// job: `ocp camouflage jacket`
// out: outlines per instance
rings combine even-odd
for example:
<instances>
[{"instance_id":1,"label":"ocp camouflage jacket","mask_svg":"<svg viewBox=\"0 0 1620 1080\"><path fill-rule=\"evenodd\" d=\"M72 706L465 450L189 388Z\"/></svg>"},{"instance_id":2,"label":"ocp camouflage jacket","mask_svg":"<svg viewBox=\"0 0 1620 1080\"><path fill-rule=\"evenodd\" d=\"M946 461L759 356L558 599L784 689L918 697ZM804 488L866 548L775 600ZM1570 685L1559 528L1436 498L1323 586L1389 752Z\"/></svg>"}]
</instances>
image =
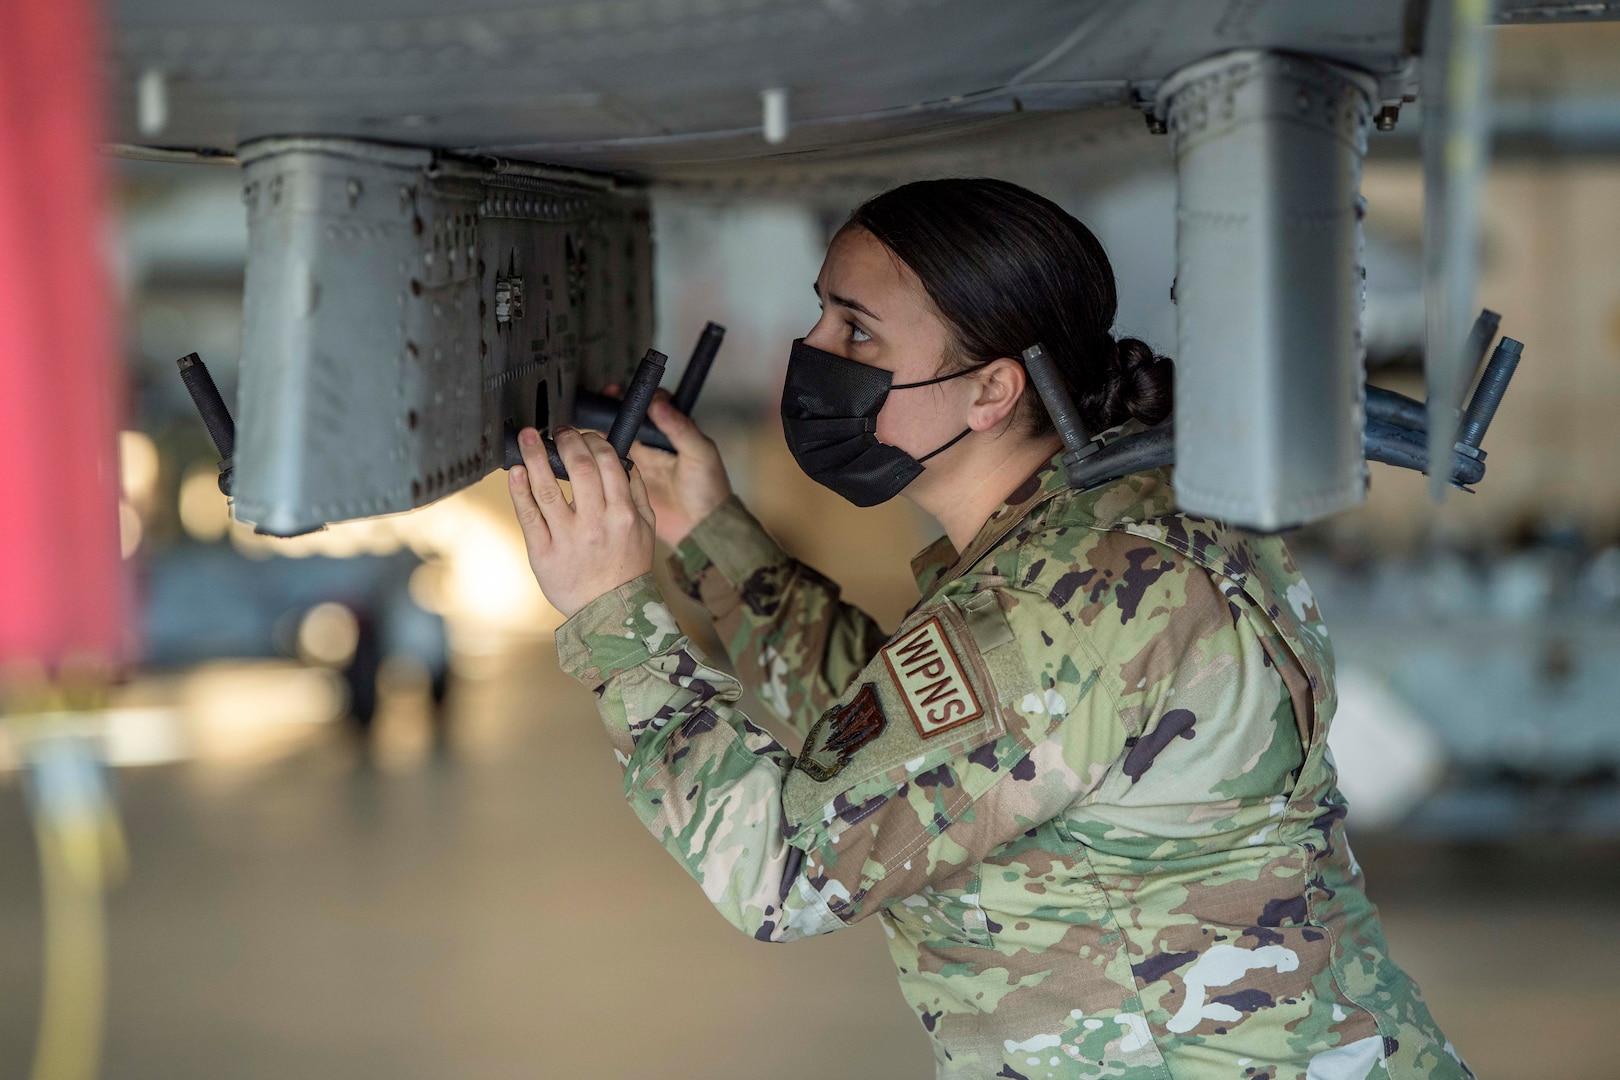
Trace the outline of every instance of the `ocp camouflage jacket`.
<instances>
[{"instance_id":1,"label":"ocp camouflage jacket","mask_svg":"<svg viewBox=\"0 0 1620 1080\"><path fill-rule=\"evenodd\" d=\"M1334 703L1331 650L1311 594L1282 542L1175 512L1167 472L1142 473L1084 495L1069 491L1054 460L1011 496L960 555L943 539L913 562L923 599L892 636L839 597L838 587L784 553L734 499L700 524L675 553L678 580L710 610L744 681L807 741L797 758L734 708L741 689L682 636L649 574L593 601L558 632L563 667L595 690L634 811L732 924L765 942L831 932L873 914L882 919L906 998L933 1040L941 1077L1454 1078L1471 1075L1436 1027L1414 983L1392 963L1342 830L1345 807L1325 745Z\"/></svg>"}]
</instances>

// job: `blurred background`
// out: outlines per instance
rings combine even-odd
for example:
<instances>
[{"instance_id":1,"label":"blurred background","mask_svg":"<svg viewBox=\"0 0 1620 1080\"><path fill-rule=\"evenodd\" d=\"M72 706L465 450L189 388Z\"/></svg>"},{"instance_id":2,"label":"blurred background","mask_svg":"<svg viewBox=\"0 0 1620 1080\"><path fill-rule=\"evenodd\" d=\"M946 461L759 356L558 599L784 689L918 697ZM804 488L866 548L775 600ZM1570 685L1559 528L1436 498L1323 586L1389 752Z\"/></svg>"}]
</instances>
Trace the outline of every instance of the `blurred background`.
<instances>
[{"instance_id":1,"label":"blurred background","mask_svg":"<svg viewBox=\"0 0 1620 1080\"><path fill-rule=\"evenodd\" d=\"M136 578L146 662L100 721L128 836L132 872L111 900L107 1077L896 1076L932 1075L928 1044L901 999L875 925L788 947L764 947L731 931L622 805L616 767L586 691L558 674L551 635L560 620L535 589L499 473L424 510L278 541L231 522L208 439L173 368L178 355L198 351L234 402L246 236L238 172L231 167L120 162L116 249L132 392L122 444L122 547ZM1527 356L1487 441L1491 473L1478 492L1429 504L1422 476L1375 466L1368 504L1292 537L1337 642L1342 703L1331 740L1352 805L1349 826L1397 959L1417 977L1440 1024L1482 1077L1613 1078L1607 1038L1620 1004L1620 381L1620 25L1498 30L1494 156L1485 191L1481 303L1498 311ZM1026 183L1061 201L1103 238L1120 282L1119 328L1173 353L1174 183L1166 148L1131 112L1114 125L1092 121L1059 170L1050 155L1012 156L819 186L816 196L674 184L655 199L657 348L682 358L710 318L730 329L697 419L721 442L737 490L788 549L845 585L846 595L892 626L916 598L906 562L935 535L905 502L859 511L801 476L783 445L775 408L790 341L815 321L814 279L826 241L856 200L909 176L984 171ZM1414 116L1374 140L1365 175L1370 380L1422 398L1421 172ZM38 883L15 751L0 732L0 994L0 1075L22 1075L31 1052L40 971ZM683 607L683 624L712 645L698 611Z\"/></svg>"}]
</instances>

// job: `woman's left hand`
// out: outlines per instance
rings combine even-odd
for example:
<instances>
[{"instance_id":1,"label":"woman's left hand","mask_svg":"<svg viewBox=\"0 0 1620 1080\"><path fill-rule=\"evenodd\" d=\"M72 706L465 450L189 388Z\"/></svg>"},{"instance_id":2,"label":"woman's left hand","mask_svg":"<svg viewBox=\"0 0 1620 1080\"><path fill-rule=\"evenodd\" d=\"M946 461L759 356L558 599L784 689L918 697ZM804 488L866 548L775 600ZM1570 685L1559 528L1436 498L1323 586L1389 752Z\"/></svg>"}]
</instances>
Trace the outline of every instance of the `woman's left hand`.
<instances>
[{"instance_id":1,"label":"woman's left hand","mask_svg":"<svg viewBox=\"0 0 1620 1080\"><path fill-rule=\"evenodd\" d=\"M545 596L565 617L571 617L593 599L652 570L655 537L654 516L639 469L627 473L610 445L598 434L559 427L554 433L558 451L568 470L573 496L572 505L561 491L538 433L529 427L520 433L519 442L525 465L512 467L508 476L509 491L524 535L530 565Z\"/></svg>"}]
</instances>

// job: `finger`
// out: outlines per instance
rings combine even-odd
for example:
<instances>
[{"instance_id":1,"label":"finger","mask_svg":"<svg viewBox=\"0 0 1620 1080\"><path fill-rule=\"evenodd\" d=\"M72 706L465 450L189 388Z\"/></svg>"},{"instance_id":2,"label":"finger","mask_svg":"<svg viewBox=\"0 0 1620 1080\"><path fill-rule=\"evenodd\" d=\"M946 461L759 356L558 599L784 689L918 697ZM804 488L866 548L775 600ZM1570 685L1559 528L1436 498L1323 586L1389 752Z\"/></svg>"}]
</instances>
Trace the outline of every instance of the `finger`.
<instances>
[{"instance_id":1,"label":"finger","mask_svg":"<svg viewBox=\"0 0 1620 1080\"><path fill-rule=\"evenodd\" d=\"M659 387L654 393L654 397L649 404L648 418L657 427L657 422L655 414L660 404L669 409L673 409L672 397L669 391ZM632 449L645 448L652 455L659 455L667 459L672 459L671 452L639 442L632 443ZM676 409L675 416L682 415Z\"/></svg>"},{"instance_id":2,"label":"finger","mask_svg":"<svg viewBox=\"0 0 1620 1080\"><path fill-rule=\"evenodd\" d=\"M603 489L604 505L610 507L623 507L631 505L625 470L616 453L606 439L595 433L585 433L584 440L596 462Z\"/></svg>"},{"instance_id":3,"label":"finger","mask_svg":"<svg viewBox=\"0 0 1620 1080\"><path fill-rule=\"evenodd\" d=\"M674 407L667 395L656 397L649 411L655 424L668 438L678 454L690 454L706 456L714 452L714 445L691 419Z\"/></svg>"},{"instance_id":4,"label":"finger","mask_svg":"<svg viewBox=\"0 0 1620 1080\"><path fill-rule=\"evenodd\" d=\"M649 524L654 524L656 519L641 468L637 466L631 470L628 475L629 494L633 505L644 520Z\"/></svg>"},{"instance_id":5,"label":"finger","mask_svg":"<svg viewBox=\"0 0 1620 1080\"><path fill-rule=\"evenodd\" d=\"M639 466L657 471L662 467L667 470L676 460L676 456L668 451L639 442L633 442L627 456Z\"/></svg>"},{"instance_id":6,"label":"finger","mask_svg":"<svg viewBox=\"0 0 1620 1080\"><path fill-rule=\"evenodd\" d=\"M663 498L672 498L674 480L680 459L674 454L641 444L634 444L629 456L649 493L654 489L658 490Z\"/></svg>"},{"instance_id":7,"label":"finger","mask_svg":"<svg viewBox=\"0 0 1620 1080\"><path fill-rule=\"evenodd\" d=\"M519 434L519 445L524 461L523 471L527 476L530 493L549 528L559 520L560 516L570 512L570 507L560 488L539 433L533 428L525 428Z\"/></svg>"},{"instance_id":8,"label":"finger","mask_svg":"<svg viewBox=\"0 0 1620 1080\"><path fill-rule=\"evenodd\" d=\"M526 545L532 554L543 550L550 545L550 530L530 487L528 470L521 464L508 470L508 487L518 522L524 535Z\"/></svg>"},{"instance_id":9,"label":"finger","mask_svg":"<svg viewBox=\"0 0 1620 1080\"><path fill-rule=\"evenodd\" d=\"M572 489L574 509L589 515L599 513L603 505L602 479L595 459L579 430L567 427L554 428L554 437L559 453L567 469Z\"/></svg>"},{"instance_id":10,"label":"finger","mask_svg":"<svg viewBox=\"0 0 1620 1080\"><path fill-rule=\"evenodd\" d=\"M622 393L622 384L615 382L611 382L603 388L603 394L608 397L617 398L621 397Z\"/></svg>"}]
</instances>

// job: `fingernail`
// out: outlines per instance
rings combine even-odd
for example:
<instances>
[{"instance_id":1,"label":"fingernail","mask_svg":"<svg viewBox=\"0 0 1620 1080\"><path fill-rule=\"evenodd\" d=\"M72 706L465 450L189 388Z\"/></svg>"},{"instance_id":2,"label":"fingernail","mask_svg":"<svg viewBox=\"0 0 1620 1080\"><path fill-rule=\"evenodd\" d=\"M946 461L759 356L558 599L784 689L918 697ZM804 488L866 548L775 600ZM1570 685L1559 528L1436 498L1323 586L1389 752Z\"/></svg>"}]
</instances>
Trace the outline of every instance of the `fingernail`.
<instances>
[{"instance_id":1,"label":"fingernail","mask_svg":"<svg viewBox=\"0 0 1620 1080\"><path fill-rule=\"evenodd\" d=\"M532 428L524 428L519 435L519 440L521 444L527 447L532 447L539 443L540 439L539 433Z\"/></svg>"}]
</instances>

